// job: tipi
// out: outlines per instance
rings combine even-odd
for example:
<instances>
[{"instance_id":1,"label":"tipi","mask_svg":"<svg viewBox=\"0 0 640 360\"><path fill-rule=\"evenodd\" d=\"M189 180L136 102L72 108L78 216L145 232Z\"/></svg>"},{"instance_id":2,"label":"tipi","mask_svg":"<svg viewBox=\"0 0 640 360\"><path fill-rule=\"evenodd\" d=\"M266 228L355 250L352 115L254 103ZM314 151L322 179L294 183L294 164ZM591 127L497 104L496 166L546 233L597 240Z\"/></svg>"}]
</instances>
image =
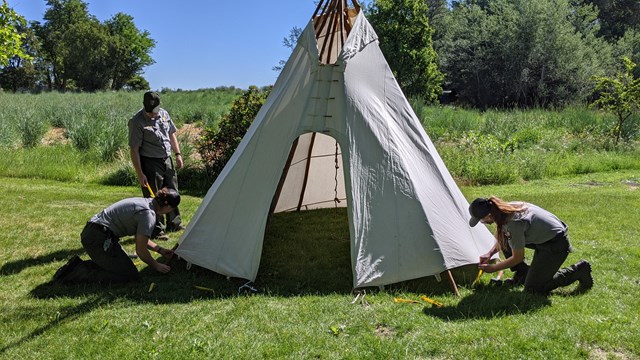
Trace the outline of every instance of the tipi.
<instances>
[{"instance_id":1,"label":"tipi","mask_svg":"<svg viewBox=\"0 0 640 360\"><path fill-rule=\"evenodd\" d=\"M351 241L351 258L354 287L379 286L436 274L457 267L478 262L479 256L492 246L495 240L485 227L468 227L468 203L455 183L399 87L379 47L376 34L355 0L349 8L346 0L321 1L313 17L302 33L294 50L260 111L232 157L207 193L182 236L176 253L188 262L228 276L255 280L259 267L266 224L270 212L311 209L320 207L347 206Z\"/></svg>"}]
</instances>

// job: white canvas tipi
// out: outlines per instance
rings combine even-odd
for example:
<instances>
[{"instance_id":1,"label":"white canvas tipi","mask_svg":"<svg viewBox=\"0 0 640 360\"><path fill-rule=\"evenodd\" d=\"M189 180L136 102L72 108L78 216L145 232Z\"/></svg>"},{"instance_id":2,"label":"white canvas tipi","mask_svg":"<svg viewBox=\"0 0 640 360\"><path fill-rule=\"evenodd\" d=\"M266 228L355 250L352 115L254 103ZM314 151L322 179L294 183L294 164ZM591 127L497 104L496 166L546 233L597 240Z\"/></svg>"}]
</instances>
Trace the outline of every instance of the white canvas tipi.
<instances>
[{"instance_id":1,"label":"white canvas tipi","mask_svg":"<svg viewBox=\"0 0 640 360\"><path fill-rule=\"evenodd\" d=\"M376 34L355 2L353 8L348 8L345 0L320 2L318 10L301 35L297 45L263 106L232 157L208 192L182 236L176 253L189 262L228 276L255 280L259 267L266 224L270 211L300 210L332 206L347 206L351 241L351 258L354 287L379 286L441 273L446 270L478 262L479 256L492 246L494 238L484 226L469 228L468 203L452 178L399 87L379 47Z\"/></svg>"}]
</instances>

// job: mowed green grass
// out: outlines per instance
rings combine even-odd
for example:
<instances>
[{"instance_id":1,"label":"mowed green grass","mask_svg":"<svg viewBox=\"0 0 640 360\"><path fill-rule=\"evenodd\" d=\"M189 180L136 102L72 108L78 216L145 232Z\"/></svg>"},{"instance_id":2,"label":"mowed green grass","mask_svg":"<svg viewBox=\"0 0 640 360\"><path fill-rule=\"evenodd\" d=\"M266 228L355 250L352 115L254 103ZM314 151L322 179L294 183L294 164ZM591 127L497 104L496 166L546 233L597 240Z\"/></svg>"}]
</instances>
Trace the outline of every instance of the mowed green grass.
<instances>
[{"instance_id":1,"label":"mowed green grass","mask_svg":"<svg viewBox=\"0 0 640 360\"><path fill-rule=\"evenodd\" d=\"M254 285L257 291L237 291L244 281L226 277L176 261L170 273L162 276L139 264L144 280L138 284L115 286L63 286L49 283L53 274L71 255L85 257L78 236L87 218L117 200L138 195L138 188L1 177L3 191L0 206L4 209L0 223L0 306L0 359L147 359L348 358L525 359L631 359L640 358L640 175L633 171L593 174L510 185L462 188L468 199L495 194L509 200L526 200L550 209L570 225L570 239L577 250L568 257L567 265L584 257L593 263L595 288L586 294L572 295L572 288L554 292L550 298L523 295L519 289L491 288L486 285L491 275L483 275L481 287L473 288L456 272L462 297L455 297L447 287L432 277L378 289L368 289L364 300L352 304L348 230L345 209L278 214L269 223L258 277ZM393 303L394 296L418 301L423 294L444 303L445 308L435 308L423 302L419 304ZM184 195L181 211L188 222L202 199ZM134 251L131 238L122 240L127 251ZM175 245L179 235L174 234L164 247ZM193 286L207 287L214 291L203 291Z\"/></svg>"}]
</instances>

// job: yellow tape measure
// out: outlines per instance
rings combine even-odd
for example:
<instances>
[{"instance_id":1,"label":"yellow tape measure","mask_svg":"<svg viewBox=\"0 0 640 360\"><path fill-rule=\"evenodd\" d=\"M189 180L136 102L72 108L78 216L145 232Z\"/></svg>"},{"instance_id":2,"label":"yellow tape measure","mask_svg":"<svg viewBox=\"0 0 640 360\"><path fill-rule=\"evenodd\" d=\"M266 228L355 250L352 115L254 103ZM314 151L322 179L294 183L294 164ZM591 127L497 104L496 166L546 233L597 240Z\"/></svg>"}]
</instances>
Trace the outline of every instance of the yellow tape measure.
<instances>
[{"instance_id":1,"label":"yellow tape measure","mask_svg":"<svg viewBox=\"0 0 640 360\"><path fill-rule=\"evenodd\" d=\"M147 182L146 186L149 192L150 192L150 196L153 198L155 197L154 193L151 188L148 182Z\"/></svg>"}]
</instances>

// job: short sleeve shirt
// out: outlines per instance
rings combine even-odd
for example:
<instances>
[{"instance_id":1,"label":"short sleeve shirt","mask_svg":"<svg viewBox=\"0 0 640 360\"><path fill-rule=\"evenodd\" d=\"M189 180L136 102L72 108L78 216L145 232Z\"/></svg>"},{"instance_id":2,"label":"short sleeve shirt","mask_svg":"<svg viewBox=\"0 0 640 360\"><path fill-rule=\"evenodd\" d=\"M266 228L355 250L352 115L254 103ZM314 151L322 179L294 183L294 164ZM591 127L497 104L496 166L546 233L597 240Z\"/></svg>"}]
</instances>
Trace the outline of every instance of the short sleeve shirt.
<instances>
[{"instance_id":1,"label":"short sleeve shirt","mask_svg":"<svg viewBox=\"0 0 640 360\"><path fill-rule=\"evenodd\" d=\"M109 228L114 234L117 237L133 236L138 234L151 237L156 221L156 214L152 205L153 198L127 198L113 204L91 218L89 222L100 224Z\"/></svg>"},{"instance_id":2,"label":"short sleeve shirt","mask_svg":"<svg viewBox=\"0 0 640 360\"><path fill-rule=\"evenodd\" d=\"M503 233L506 239L509 239L509 244L512 249L524 249L527 244L541 244L550 240L559 234L567 232L567 226L562 221L549 211L529 203L523 203L527 209L514 215L503 227Z\"/></svg>"},{"instance_id":3,"label":"short sleeve shirt","mask_svg":"<svg viewBox=\"0 0 640 360\"><path fill-rule=\"evenodd\" d=\"M154 119L147 118L143 109L139 110L130 120L128 124L129 134L129 146L132 148L139 148L140 156L154 158L165 158L171 156L171 150L170 135L175 133L177 130L168 112L161 108L158 113L158 116Z\"/></svg>"}]
</instances>

